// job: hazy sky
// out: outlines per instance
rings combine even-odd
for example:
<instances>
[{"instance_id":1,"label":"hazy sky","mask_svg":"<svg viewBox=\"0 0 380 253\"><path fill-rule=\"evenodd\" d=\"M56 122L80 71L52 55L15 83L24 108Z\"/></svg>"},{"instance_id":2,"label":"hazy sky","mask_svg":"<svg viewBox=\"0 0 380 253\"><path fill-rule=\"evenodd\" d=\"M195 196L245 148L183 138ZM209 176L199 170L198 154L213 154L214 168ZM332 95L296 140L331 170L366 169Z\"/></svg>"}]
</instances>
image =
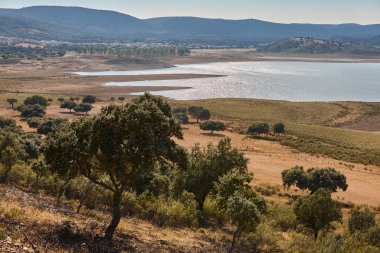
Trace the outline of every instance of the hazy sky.
<instances>
[{"instance_id":1,"label":"hazy sky","mask_svg":"<svg viewBox=\"0 0 380 253\"><path fill-rule=\"evenodd\" d=\"M192 16L216 18L237 19L253 18L277 22L290 23L294 22L305 23L356 23L367 24L380 23L380 0L0 0L0 8L17 8L35 5L55 5L78 6L101 9L113 10L126 13L141 18L146 18L162 16Z\"/></svg>"}]
</instances>

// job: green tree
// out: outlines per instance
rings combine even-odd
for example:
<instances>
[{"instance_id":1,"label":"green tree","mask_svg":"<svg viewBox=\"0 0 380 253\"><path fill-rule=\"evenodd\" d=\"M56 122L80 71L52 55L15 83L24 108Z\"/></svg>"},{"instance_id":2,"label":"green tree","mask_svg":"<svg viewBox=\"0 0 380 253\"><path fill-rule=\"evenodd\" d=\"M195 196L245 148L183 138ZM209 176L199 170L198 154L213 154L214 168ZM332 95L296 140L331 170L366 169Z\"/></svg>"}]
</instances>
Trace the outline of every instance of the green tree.
<instances>
[{"instance_id":1,"label":"green tree","mask_svg":"<svg viewBox=\"0 0 380 253\"><path fill-rule=\"evenodd\" d=\"M211 114L209 110L207 109L203 109L199 114L198 118L201 120L209 120L211 118Z\"/></svg>"},{"instance_id":2,"label":"green tree","mask_svg":"<svg viewBox=\"0 0 380 253\"><path fill-rule=\"evenodd\" d=\"M324 168L320 169L316 168L310 168L306 171L301 167L297 166L293 168L282 172L282 177L283 185L287 187L294 185L302 190L307 189L312 193L316 191L320 188L325 188L330 190L335 193L339 188L346 192L348 186L346 182L346 177L341 173L332 168Z\"/></svg>"},{"instance_id":3,"label":"green tree","mask_svg":"<svg viewBox=\"0 0 380 253\"><path fill-rule=\"evenodd\" d=\"M8 97L7 102L11 105L12 109L14 108L14 104L17 103L17 99L13 98L9 98Z\"/></svg>"},{"instance_id":4,"label":"green tree","mask_svg":"<svg viewBox=\"0 0 380 253\"><path fill-rule=\"evenodd\" d=\"M96 97L94 96L89 95L85 96L82 100L83 103L90 104L92 107L92 104L96 102Z\"/></svg>"},{"instance_id":5,"label":"green tree","mask_svg":"<svg viewBox=\"0 0 380 253\"><path fill-rule=\"evenodd\" d=\"M260 135L261 134L268 134L269 132L269 125L266 123L260 123L256 124L252 124L248 129L248 133Z\"/></svg>"},{"instance_id":6,"label":"green tree","mask_svg":"<svg viewBox=\"0 0 380 253\"><path fill-rule=\"evenodd\" d=\"M46 164L45 160L41 159L42 160L38 160L34 161L31 167L31 168L36 175L36 182L35 184L37 189L39 186L40 180L48 175L49 171L48 165Z\"/></svg>"},{"instance_id":7,"label":"green tree","mask_svg":"<svg viewBox=\"0 0 380 253\"><path fill-rule=\"evenodd\" d=\"M7 127L14 128L16 127L16 123L14 119L6 118L0 116L0 129L9 128Z\"/></svg>"},{"instance_id":8,"label":"green tree","mask_svg":"<svg viewBox=\"0 0 380 253\"><path fill-rule=\"evenodd\" d=\"M280 123L276 123L273 127L273 129L274 133L281 134L285 133L285 125L283 123L279 122Z\"/></svg>"},{"instance_id":9,"label":"green tree","mask_svg":"<svg viewBox=\"0 0 380 253\"><path fill-rule=\"evenodd\" d=\"M363 211L361 211L356 209L352 211L350 216L348 220L348 226L351 233L355 233L357 231L364 232L373 227L376 225L375 214L367 210Z\"/></svg>"},{"instance_id":10,"label":"green tree","mask_svg":"<svg viewBox=\"0 0 380 253\"><path fill-rule=\"evenodd\" d=\"M3 180L3 181L7 183L8 181L8 175L14 165L20 160L25 158L25 153L18 139L16 134L9 132L8 132L3 136L1 137L0 142L0 162L3 166L4 171Z\"/></svg>"},{"instance_id":11,"label":"green tree","mask_svg":"<svg viewBox=\"0 0 380 253\"><path fill-rule=\"evenodd\" d=\"M168 161L175 161L175 157L177 146L172 138L182 138L181 127L173 117L169 104L160 98L145 94L125 106L117 106L113 105L102 108L101 113L92 118L78 120L64 126L50 134L46 141L44 151L47 163L59 174L82 175L94 183L110 191L113 195L112 212L112 219L105 232L105 239L111 242L115 230L121 218L121 202L123 193L130 189L135 178L142 174L154 169L155 165Z\"/></svg>"},{"instance_id":12,"label":"green tree","mask_svg":"<svg viewBox=\"0 0 380 253\"><path fill-rule=\"evenodd\" d=\"M34 104L36 105L22 105L17 107L17 110L21 112L21 117L25 118L36 117L43 117L46 112L45 111L45 107L44 107L39 104Z\"/></svg>"},{"instance_id":13,"label":"green tree","mask_svg":"<svg viewBox=\"0 0 380 253\"><path fill-rule=\"evenodd\" d=\"M124 102L126 98L123 96L119 96L118 99L122 104Z\"/></svg>"},{"instance_id":14,"label":"green tree","mask_svg":"<svg viewBox=\"0 0 380 253\"><path fill-rule=\"evenodd\" d=\"M65 98L61 97L60 96L57 100L61 103L63 103L65 100Z\"/></svg>"},{"instance_id":15,"label":"green tree","mask_svg":"<svg viewBox=\"0 0 380 253\"><path fill-rule=\"evenodd\" d=\"M81 104L75 107L74 110L76 112L84 112L87 116L88 114L88 112L92 110L92 106L89 104L85 103L81 103Z\"/></svg>"},{"instance_id":16,"label":"green tree","mask_svg":"<svg viewBox=\"0 0 380 253\"><path fill-rule=\"evenodd\" d=\"M64 101L60 106L60 108L67 109L69 109L70 113L72 110L73 109L78 105L75 102L71 101Z\"/></svg>"},{"instance_id":17,"label":"green tree","mask_svg":"<svg viewBox=\"0 0 380 253\"><path fill-rule=\"evenodd\" d=\"M330 191L326 189L320 188L315 192L311 195L304 197L300 198L295 202L294 209L296 216L298 221L306 227L312 229L314 234L314 238L317 239L319 231L323 229L328 229L331 222L336 221L341 221L342 217L341 207L336 203L332 200Z\"/></svg>"},{"instance_id":18,"label":"green tree","mask_svg":"<svg viewBox=\"0 0 380 253\"><path fill-rule=\"evenodd\" d=\"M224 123L223 122L213 121L205 121L200 124L200 129L208 131L212 131L211 132L212 135L214 131L224 131L226 128Z\"/></svg>"},{"instance_id":19,"label":"green tree","mask_svg":"<svg viewBox=\"0 0 380 253\"><path fill-rule=\"evenodd\" d=\"M215 184L220 177L231 171L236 170L242 172L247 172L247 167L248 159L244 157L244 154L232 147L230 138L224 138L219 141L217 146L210 144L205 148L202 148L198 145L192 148L189 157L189 164L183 179L184 190L185 190L194 194L199 206L200 211L203 212L205 199L213 189Z\"/></svg>"},{"instance_id":20,"label":"green tree","mask_svg":"<svg viewBox=\"0 0 380 253\"><path fill-rule=\"evenodd\" d=\"M24 100L24 104L27 105L39 105L43 107L45 107L49 105L49 103L47 99L39 95L33 95L32 97L28 97Z\"/></svg>"},{"instance_id":21,"label":"green tree","mask_svg":"<svg viewBox=\"0 0 380 253\"><path fill-rule=\"evenodd\" d=\"M202 107L196 106L190 106L188 109L188 113L192 116L197 119L197 123L200 119L208 120L209 119L211 115L209 111L209 110L206 109Z\"/></svg>"}]
</instances>

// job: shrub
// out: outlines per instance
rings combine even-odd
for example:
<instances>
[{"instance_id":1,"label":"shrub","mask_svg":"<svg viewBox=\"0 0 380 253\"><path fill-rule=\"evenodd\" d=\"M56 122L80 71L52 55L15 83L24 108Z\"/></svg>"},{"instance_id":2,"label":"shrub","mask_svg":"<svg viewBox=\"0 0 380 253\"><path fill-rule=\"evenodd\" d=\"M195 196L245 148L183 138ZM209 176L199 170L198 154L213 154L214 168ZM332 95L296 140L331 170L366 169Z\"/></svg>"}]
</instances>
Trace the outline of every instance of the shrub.
<instances>
[{"instance_id":1,"label":"shrub","mask_svg":"<svg viewBox=\"0 0 380 253\"><path fill-rule=\"evenodd\" d=\"M83 112L87 115L89 111L93 110L92 109L92 106L89 104L85 103L81 103L80 105L75 107L74 110L76 112Z\"/></svg>"},{"instance_id":2,"label":"shrub","mask_svg":"<svg viewBox=\"0 0 380 253\"><path fill-rule=\"evenodd\" d=\"M189 116L188 118L187 114L181 113L174 113L174 117L177 119L180 124L188 124L189 122Z\"/></svg>"},{"instance_id":3,"label":"shrub","mask_svg":"<svg viewBox=\"0 0 380 253\"><path fill-rule=\"evenodd\" d=\"M256 124L252 124L248 129L248 133L255 134L259 134L257 135L264 134L268 134L269 132L269 125L266 123L260 123Z\"/></svg>"},{"instance_id":4,"label":"shrub","mask_svg":"<svg viewBox=\"0 0 380 253\"><path fill-rule=\"evenodd\" d=\"M271 204L269 207L267 218L268 219L272 222L275 224L273 225L284 231L286 231L291 230L296 228L298 223L297 218L295 214L292 206L288 205Z\"/></svg>"},{"instance_id":5,"label":"shrub","mask_svg":"<svg viewBox=\"0 0 380 253\"><path fill-rule=\"evenodd\" d=\"M21 112L21 117L27 118L34 117L43 117L46 112L45 111L45 107L44 107L39 104L34 104L36 105L22 105L17 107L17 110Z\"/></svg>"},{"instance_id":6,"label":"shrub","mask_svg":"<svg viewBox=\"0 0 380 253\"><path fill-rule=\"evenodd\" d=\"M92 104L96 102L96 97L94 96L89 95L85 96L82 100L83 103L86 103L91 105Z\"/></svg>"},{"instance_id":7,"label":"shrub","mask_svg":"<svg viewBox=\"0 0 380 253\"><path fill-rule=\"evenodd\" d=\"M283 123L279 122L280 123L276 123L273 127L274 134L275 133L285 133L285 125Z\"/></svg>"},{"instance_id":8,"label":"shrub","mask_svg":"<svg viewBox=\"0 0 380 253\"><path fill-rule=\"evenodd\" d=\"M7 128L12 128L16 127L16 123L15 120L9 118L5 118L0 116L0 129Z\"/></svg>"},{"instance_id":9,"label":"shrub","mask_svg":"<svg viewBox=\"0 0 380 253\"><path fill-rule=\"evenodd\" d=\"M376 226L369 229L366 234L366 241L371 245L376 247L380 249L380 226Z\"/></svg>"},{"instance_id":10,"label":"shrub","mask_svg":"<svg viewBox=\"0 0 380 253\"><path fill-rule=\"evenodd\" d=\"M375 217L374 213L367 211L369 210L361 211L356 209L354 210L353 210L348 220L348 226L351 233L353 233L357 231L364 232L373 227L376 225Z\"/></svg>"}]
</instances>

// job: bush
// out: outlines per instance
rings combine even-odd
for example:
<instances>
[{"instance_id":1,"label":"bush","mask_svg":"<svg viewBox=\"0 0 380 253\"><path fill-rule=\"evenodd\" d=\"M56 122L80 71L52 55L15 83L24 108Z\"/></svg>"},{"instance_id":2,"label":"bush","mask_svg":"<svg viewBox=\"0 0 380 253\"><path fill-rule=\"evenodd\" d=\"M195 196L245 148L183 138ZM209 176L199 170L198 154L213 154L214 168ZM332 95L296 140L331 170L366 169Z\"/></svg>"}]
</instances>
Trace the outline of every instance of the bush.
<instances>
[{"instance_id":1,"label":"bush","mask_svg":"<svg viewBox=\"0 0 380 253\"><path fill-rule=\"evenodd\" d=\"M296 229L298 222L292 206L288 205L285 205L273 204L269 206L268 214L266 218L270 220L270 222L272 222L275 227L277 227L283 231L287 231L289 230Z\"/></svg>"},{"instance_id":2,"label":"bush","mask_svg":"<svg viewBox=\"0 0 380 253\"><path fill-rule=\"evenodd\" d=\"M30 128L38 128L43 121L44 123L44 119L43 119L39 117L31 117L27 119L27 123Z\"/></svg>"},{"instance_id":3,"label":"bush","mask_svg":"<svg viewBox=\"0 0 380 253\"><path fill-rule=\"evenodd\" d=\"M12 128L16 127L16 123L15 120L9 118L5 118L0 116L0 129L6 128L8 127Z\"/></svg>"},{"instance_id":4,"label":"bush","mask_svg":"<svg viewBox=\"0 0 380 253\"><path fill-rule=\"evenodd\" d=\"M367 232L365 237L367 242L371 245L376 247L380 249L380 226L376 226L371 228L370 228Z\"/></svg>"},{"instance_id":5,"label":"bush","mask_svg":"<svg viewBox=\"0 0 380 253\"><path fill-rule=\"evenodd\" d=\"M355 233L357 231L364 232L373 227L376 225L375 217L374 213L367 211L369 210L361 211L356 209L352 211L351 215L348 220L348 226L351 233Z\"/></svg>"},{"instance_id":6,"label":"bush","mask_svg":"<svg viewBox=\"0 0 380 253\"><path fill-rule=\"evenodd\" d=\"M274 134L275 133L285 133L285 125L283 123L279 122L280 123L276 123L273 127Z\"/></svg>"},{"instance_id":7,"label":"bush","mask_svg":"<svg viewBox=\"0 0 380 253\"><path fill-rule=\"evenodd\" d=\"M34 184L34 183L36 179L36 175L33 171L28 165L21 163L14 165L8 175L8 177L9 181L17 185L24 187L29 187Z\"/></svg>"},{"instance_id":8,"label":"bush","mask_svg":"<svg viewBox=\"0 0 380 253\"><path fill-rule=\"evenodd\" d=\"M177 119L180 124L188 124L189 122L189 116L188 118L187 114L181 113L174 113L174 117Z\"/></svg>"},{"instance_id":9,"label":"bush","mask_svg":"<svg viewBox=\"0 0 380 253\"><path fill-rule=\"evenodd\" d=\"M256 124L252 124L248 129L248 133L255 134L259 134L257 135L264 134L268 134L269 132L269 125L266 123L260 123Z\"/></svg>"}]
</instances>

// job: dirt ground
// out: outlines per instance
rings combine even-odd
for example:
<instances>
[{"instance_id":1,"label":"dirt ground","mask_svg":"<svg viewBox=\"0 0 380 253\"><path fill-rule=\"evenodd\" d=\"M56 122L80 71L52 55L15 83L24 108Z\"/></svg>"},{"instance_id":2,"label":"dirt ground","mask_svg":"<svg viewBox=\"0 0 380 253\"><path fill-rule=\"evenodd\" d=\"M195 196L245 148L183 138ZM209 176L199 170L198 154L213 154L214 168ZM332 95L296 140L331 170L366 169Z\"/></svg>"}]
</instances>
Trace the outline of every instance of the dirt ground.
<instances>
[{"instance_id":1,"label":"dirt ground","mask_svg":"<svg viewBox=\"0 0 380 253\"><path fill-rule=\"evenodd\" d=\"M290 148L283 146L276 142L261 140L255 140L239 134L225 131L212 135L199 129L198 125L195 124L185 125L183 140L178 140L178 143L186 147L190 147L197 143L202 145L206 145L210 142L217 143L219 139L225 136L230 137L233 143L239 150L243 151L250 160L248 168L250 172L254 173L254 179L253 184L257 184L282 185L281 172L296 165L302 166L306 169L312 167L333 167L345 174L347 178L347 182L349 186L346 192L339 191L333 195L337 197L345 202L352 202L356 204L364 204L376 206L380 205L380 194L378 194L380 187L380 168L375 166L367 166L359 164L352 164L354 167L349 168L348 164L340 161L329 158L312 156L308 154L293 152Z\"/></svg>"}]
</instances>

